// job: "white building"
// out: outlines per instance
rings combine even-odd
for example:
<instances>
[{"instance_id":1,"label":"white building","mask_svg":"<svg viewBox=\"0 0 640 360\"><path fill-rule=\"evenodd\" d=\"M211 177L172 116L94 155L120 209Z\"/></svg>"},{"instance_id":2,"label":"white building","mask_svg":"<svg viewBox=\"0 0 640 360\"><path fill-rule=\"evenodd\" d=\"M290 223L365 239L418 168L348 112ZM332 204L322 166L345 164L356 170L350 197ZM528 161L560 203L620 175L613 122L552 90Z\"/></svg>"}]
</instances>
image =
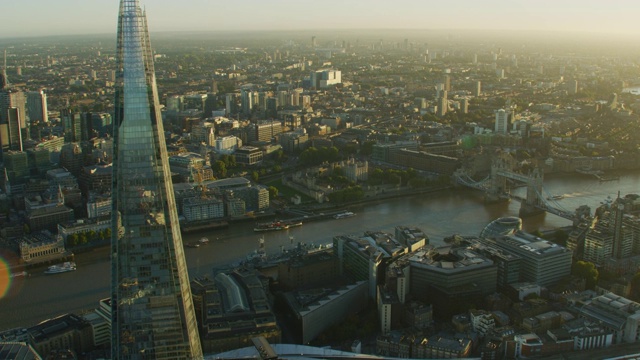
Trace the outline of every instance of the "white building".
<instances>
[{"instance_id":1,"label":"white building","mask_svg":"<svg viewBox=\"0 0 640 360\"><path fill-rule=\"evenodd\" d=\"M343 170L345 178L346 177L350 180L355 182L360 181L366 181L368 178L368 161L359 162L354 159L351 159L347 161L343 161L339 163L340 166Z\"/></svg>"},{"instance_id":2,"label":"white building","mask_svg":"<svg viewBox=\"0 0 640 360\"><path fill-rule=\"evenodd\" d=\"M341 83L341 71L337 70L327 69L322 69L311 73L310 80L312 87L319 88L326 88Z\"/></svg>"},{"instance_id":3,"label":"white building","mask_svg":"<svg viewBox=\"0 0 640 360\"><path fill-rule=\"evenodd\" d=\"M235 152L238 148L242 147L242 140L235 136L226 136L215 139L215 149L217 153L222 154L231 154Z\"/></svg>"},{"instance_id":4,"label":"white building","mask_svg":"<svg viewBox=\"0 0 640 360\"><path fill-rule=\"evenodd\" d=\"M492 314L487 312L483 310L470 310L470 318L473 330L479 334L482 338L491 329L495 328L495 320Z\"/></svg>"}]
</instances>

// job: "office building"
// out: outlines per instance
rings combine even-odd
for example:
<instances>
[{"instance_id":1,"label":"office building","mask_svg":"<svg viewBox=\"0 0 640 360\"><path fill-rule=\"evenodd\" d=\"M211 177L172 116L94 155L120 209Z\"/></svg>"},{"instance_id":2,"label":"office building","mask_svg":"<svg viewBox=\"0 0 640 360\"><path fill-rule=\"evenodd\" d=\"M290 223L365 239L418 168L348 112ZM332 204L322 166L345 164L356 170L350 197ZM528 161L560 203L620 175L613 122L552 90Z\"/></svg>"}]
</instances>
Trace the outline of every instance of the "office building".
<instances>
[{"instance_id":1,"label":"office building","mask_svg":"<svg viewBox=\"0 0 640 360\"><path fill-rule=\"evenodd\" d=\"M66 314L56 318L47 320L37 325L27 329L29 336L29 342L37 352L47 359L52 358L66 358L64 357L56 357L56 355L71 350L78 354L86 352L93 346L92 326L82 318L73 314Z\"/></svg>"},{"instance_id":2,"label":"office building","mask_svg":"<svg viewBox=\"0 0 640 360\"><path fill-rule=\"evenodd\" d=\"M252 142L265 142L269 143L273 140L280 134L283 132L282 125L280 121L271 120L273 121L264 120L266 121L260 121L256 124L251 126L249 129L250 132L249 137Z\"/></svg>"},{"instance_id":3,"label":"office building","mask_svg":"<svg viewBox=\"0 0 640 360\"><path fill-rule=\"evenodd\" d=\"M377 294L377 285L382 283L385 275L387 263L406 252L406 248L401 245L393 236L382 232L365 232L364 236L345 235L335 236L333 239L333 244L334 252L339 259L339 271L341 275L347 275L351 279L357 281L366 281L368 288L368 294L371 299L375 299Z\"/></svg>"},{"instance_id":4,"label":"office building","mask_svg":"<svg viewBox=\"0 0 640 360\"><path fill-rule=\"evenodd\" d=\"M606 293L596 297L579 309L580 316L598 323L607 330L613 332L613 344L628 343L632 343L640 341L640 304L623 297L610 293Z\"/></svg>"},{"instance_id":5,"label":"office building","mask_svg":"<svg viewBox=\"0 0 640 360\"><path fill-rule=\"evenodd\" d=\"M236 159L237 164L253 165L262 161L263 157L263 151L257 147L247 146L243 146L237 149L235 153Z\"/></svg>"},{"instance_id":6,"label":"office building","mask_svg":"<svg viewBox=\"0 0 640 360\"><path fill-rule=\"evenodd\" d=\"M29 175L28 157L26 152L18 151L9 151L3 154L5 174L10 182L14 185L21 184L25 183L26 180Z\"/></svg>"},{"instance_id":7,"label":"office building","mask_svg":"<svg viewBox=\"0 0 640 360\"><path fill-rule=\"evenodd\" d=\"M66 108L61 111L61 120L63 127L65 142L78 142L82 140L82 118L80 113L75 113Z\"/></svg>"},{"instance_id":8,"label":"office building","mask_svg":"<svg viewBox=\"0 0 640 360\"><path fill-rule=\"evenodd\" d=\"M300 253L295 253L285 261L278 263L278 279L280 284L286 288L293 289L318 285L330 284L338 278L339 274L338 258L333 254L333 250L330 248L327 250L317 251L306 254ZM303 249L300 243L298 249Z\"/></svg>"},{"instance_id":9,"label":"office building","mask_svg":"<svg viewBox=\"0 0 640 360\"><path fill-rule=\"evenodd\" d=\"M26 98L27 112L29 119L31 123L44 123L48 122L47 98L46 93L42 90L36 91L28 92Z\"/></svg>"},{"instance_id":10,"label":"office building","mask_svg":"<svg viewBox=\"0 0 640 360\"><path fill-rule=\"evenodd\" d=\"M18 108L12 107L6 109L4 113L4 119L0 118L0 146L3 153L10 150L19 151L23 151L23 139L20 122L21 116Z\"/></svg>"},{"instance_id":11,"label":"office building","mask_svg":"<svg viewBox=\"0 0 640 360\"><path fill-rule=\"evenodd\" d=\"M25 118L26 102L25 97L23 92L14 90L9 81L6 71L6 49L4 55L4 64L0 78L0 124L7 123L7 110L10 108L18 108L20 119L20 128L25 130L26 126L26 116Z\"/></svg>"},{"instance_id":12,"label":"office building","mask_svg":"<svg viewBox=\"0 0 640 360\"><path fill-rule=\"evenodd\" d=\"M537 284L541 286L551 286L570 274L572 259L572 252L561 246L551 242L523 232L516 232L515 234L496 238L495 242L498 247L521 258L520 276L520 280Z\"/></svg>"},{"instance_id":13,"label":"office building","mask_svg":"<svg viewBox=\"0 0 640 360\"><path fill-rule=\"evenodd\" d=\"M99 194L111 192L112 178L112 164L107 164L105 165L92 165L83 167L78 178L79 185L84 195L86 195L91 191Z\"/></svg>"},{"instance_id":14,"label":"office building","mask_svg":"<svg viewBox=\"0 0 640 360\"><path fill-rule=\"evenodd\" d=\"M367 281L358 281L358 282L342 286L338 285L290 292L282 294L284 304L292 315L291 318L293 323L290 325L299 342L306 344L334 325L343 322L346 317L359 312L367 305Z\"/></svg>"},{"instance_id":15,"label":"office building","mask_svg":"<svg viewBox=\"0 0 640 360\"><path fill-rule=\"evenodd\" d=\"M113 211L112 216L112 357L122 359L198 359L203 357L197 327L170 173L153 63L146 18L137 0L121 0L117 36L113 168L114 183L112 194Z\"/></svg>"},{"instance_id":16,"label":"office building","mask_svg":"<svg viewBox=\"0 0 640 360\"><path fill-rule=\"evenodd\" d=\"M409 257L410 269L410 288L414 299L425 301L433 300L433 288L448 289L458 291L471 284L480 288L482 295L489 295L496 291L497 268L491 260L475 251L462 247L443 246L438 248L426 247L415 252Z\"/></svg>"},{"instance_id":17,"label":"office building","mask_svg":"<svg viewBox=\"0 0 640 360\"><path fill-rule=\"evenodd\" d=\"M304 128L290 132L282 133L280 137L280 144L282 147L283 151L290 153L303 150L306 146L309 140L309 137Z\"/></svg>"}]
</instances>

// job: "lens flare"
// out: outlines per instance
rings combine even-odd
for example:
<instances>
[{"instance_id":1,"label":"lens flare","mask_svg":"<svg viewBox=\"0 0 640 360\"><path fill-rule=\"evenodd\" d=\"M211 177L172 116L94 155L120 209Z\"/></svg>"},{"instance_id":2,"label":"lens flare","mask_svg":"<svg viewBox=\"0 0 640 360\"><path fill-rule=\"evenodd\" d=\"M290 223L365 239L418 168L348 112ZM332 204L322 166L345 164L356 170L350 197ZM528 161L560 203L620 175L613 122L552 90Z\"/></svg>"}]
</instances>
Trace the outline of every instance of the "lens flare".
<instances>
[{"instance_id":1,"label":"lens flare","mask_svg":"<svg viewBox=\"0 0 640 360\"><path fill-rule=\"evenodd\" d=\"M0 299L4 298L8 292L11 286L12 281L12 277L10 272L10 268L8 262L4 258L0 257Z\"/></svg>"}]
</instances>

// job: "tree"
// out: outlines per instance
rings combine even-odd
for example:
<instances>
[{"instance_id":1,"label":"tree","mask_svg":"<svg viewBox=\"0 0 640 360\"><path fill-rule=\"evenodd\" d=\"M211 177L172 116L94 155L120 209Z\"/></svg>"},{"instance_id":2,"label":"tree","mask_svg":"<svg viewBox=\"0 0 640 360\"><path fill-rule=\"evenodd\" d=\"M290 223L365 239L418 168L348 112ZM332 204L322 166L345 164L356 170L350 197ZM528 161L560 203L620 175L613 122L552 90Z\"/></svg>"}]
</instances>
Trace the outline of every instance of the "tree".
<instances>
[{"instance_id":1,"label":"tree","mask_svg":"<svg viewBox=\"0 0 640 360\"><path fill-rule=\"evenodd\" d=\"M88 243L87 233L81 233L79 237L78 242L80 245L84 245Z\"/></svg>"},{"instance_id":2,"label":"tree","mask_svg":"<svg viewBox=\"0 0 640 360\"><path fill-rule=\"evenodd\" d=\"M582 261L578 261L573 265L572 270L572 274L577 277L584 279L586 283L585 288L594 290L599 278L599 273L594 264L590 262Z\"/></svg>"},{"instance_id":3,"label":"tree","mask_svg":"<svg viewBox=\"0 0 640 360\"><path fill-rule=\"evenodd\" d=\"M228 168L230 159L229 161L230 156L226 154L224 154L220 156L219 160L223 162Z\"/></svg>"},{"instance_id":4,"label":"tree","mask_svg":"<svg viewBox=\"0 0 640 360\"><path fill-rule=\"evenodd\" d=\"M279 193L279 191L276 187L272 186L269 186L268 189L270 197L270 199L273 199L277 197Z\"/></svg>"},{"instance_id":5,"label":"tree","mask_svg":"<svg viewBox=\"0 0 640 360\"><path fill-rule=\"evenodd\" d=\"M226 177L227 171L227 170L226 166L224 162L220 160L217 160L212 166L213 173L214 173L217 178L222 178Z\"/></svg>"},{"instance_id":6,"label":"tree","mask_svg":"<svg viewBox=\"0 0 640 360\"><path fill-rule=\"evenodd\" d=\"M258 182L259 178L259 173L256 171L252 171L251 176L252 181L254 182Z\"/></svg>"},{"instance_id":7,"label":"tree","mask_svg":"<svg viewBox=\"0 0 640 360\"><path fill-rule=\"evenodd\" d=\"M78 242L78 235L76 234L71 234L67 236L67 246L72 247L77 246Z\"/></svg>"}]
</instances>

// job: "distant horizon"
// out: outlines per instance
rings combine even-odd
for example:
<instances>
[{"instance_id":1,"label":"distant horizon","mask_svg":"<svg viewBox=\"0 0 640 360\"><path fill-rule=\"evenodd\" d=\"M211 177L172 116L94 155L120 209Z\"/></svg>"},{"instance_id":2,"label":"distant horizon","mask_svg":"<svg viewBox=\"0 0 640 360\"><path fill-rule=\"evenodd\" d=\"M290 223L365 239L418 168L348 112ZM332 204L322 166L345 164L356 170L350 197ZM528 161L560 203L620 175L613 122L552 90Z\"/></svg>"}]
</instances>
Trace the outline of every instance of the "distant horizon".
<instances>
[{"instance_id":1,"label":"distant horizon","mask_svg":"<svg viewBox=\"0 0 640 360\"><path fill-rule=\"evenodd\" d=\"M640 37L640 34L631 33L607 33L591 31L555 30L517 29L512 30L496 29L458 29L452 28L448 29L426 28L338 28L334 29L251 29L245 30L239 29L191 30L150 30L151 35L161 35L170 34L174 35L187 34L201 34L218 33L222 34L293 33L298 37L309 36L313 36L315 32L319 34L328 33L339 33L380 32L385 31L394 33L389 35L397 36L403 32L408 33L427 32L441 34L451 33L456 34L472 33L476 35L486 34L499 35L506 37L510 37L514 35L527 35L531 36L540 35L540 37L551 35L558 35L562 37L585 37L606 38L611 41L622 40ZM46 34L14 36L3 36L0 33L0 41L5 41L29 39L64 38L69 38L112 37L115 42L116 31L108 32L83 33L79 34L75 33ZM618 38L610 39L611 35L619 35Z\"/></svg>"},{"instance_id":2,"label":"distant horizon","mask_svg":"<svg viewBox=\"0 0 640 360\"><path fill-rule=\"evenodd\" d=\"M480 31L527 32L552 32L640 36L640 24L635 17L640 11L640 2L603 2L599 0L484 0L460 0L455 3L423 0L398 0L391 2L384 0L326 0L319 4L311 0L287 0L227 2L222 4L205 0L190 0L179 2L168 0L146 0L139 3L146 8L150 32L247 32L280 31L341 31L375 29L386 30ZM6 0L1 7L6 15L0 25L0 39L11 39L58 36L115 34L119 0L103 0L88 2L80 0L58 0L54 2L43 0Z\"/></svg>"}]
</instances>

